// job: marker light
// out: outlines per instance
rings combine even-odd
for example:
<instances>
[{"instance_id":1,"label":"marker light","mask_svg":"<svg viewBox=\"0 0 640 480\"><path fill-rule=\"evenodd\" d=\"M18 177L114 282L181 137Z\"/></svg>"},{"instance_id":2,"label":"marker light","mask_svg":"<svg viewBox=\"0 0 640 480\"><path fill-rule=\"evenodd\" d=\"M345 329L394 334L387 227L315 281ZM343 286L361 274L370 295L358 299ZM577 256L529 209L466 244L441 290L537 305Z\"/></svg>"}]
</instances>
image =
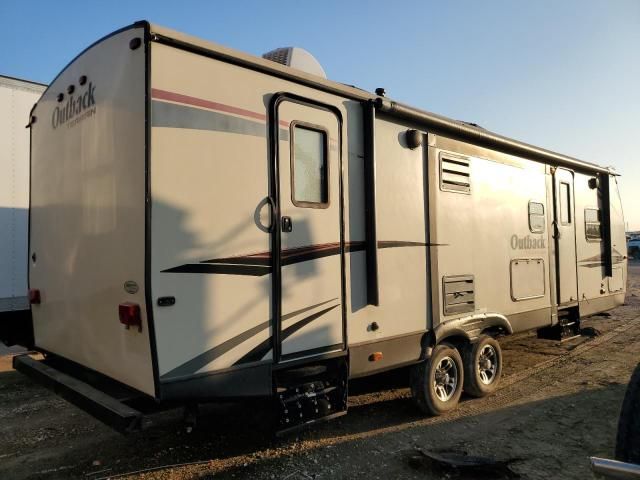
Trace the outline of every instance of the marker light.
<instances>
[{"instance_id":1,"label":"marker light","mask_svg":"<svg viewBox=\"0 0 640 480\"><path fill-rule=\"evenodd\" d=\"M383 358L383 353L381 352L373 352L369 357L369 361L373 362L382 360Z\"/></svg>"},{"instance_id":2,"label":"marker light","mask_svg":"<svg viewBox=\"0 0 640 480\"><path fill-rule=\"evenodd\" d=\"M39 304L41 303L41 299L40 290L38 289L29 289L29 300L30 304Z\"/></svg>"},{"instance_id":3,"label":"marker light","mask_svg":"<svg viewBox=\"0 0 640 480\"><path fill-rule=\"evenodd\" d=\"M130 302L125 302L120 304L118 309L120 322L125 325L128 330L131 326L138 327L139 331L142 331L142 326L140 306L137 304Z\"/></svg>"}]
</instances>

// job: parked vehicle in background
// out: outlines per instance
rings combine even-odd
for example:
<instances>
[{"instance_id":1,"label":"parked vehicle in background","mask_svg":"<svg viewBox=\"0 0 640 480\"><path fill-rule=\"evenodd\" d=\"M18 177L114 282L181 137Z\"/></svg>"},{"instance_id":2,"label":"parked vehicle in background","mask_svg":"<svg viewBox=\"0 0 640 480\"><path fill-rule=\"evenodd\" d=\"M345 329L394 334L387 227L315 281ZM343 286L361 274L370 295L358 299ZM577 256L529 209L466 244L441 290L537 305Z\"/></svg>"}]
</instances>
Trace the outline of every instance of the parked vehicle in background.
<instances>
[{"instance_id":1,"label":"parked vehicle in background","mask_svg":"<svg viewBox=\"0 0 640 480\"><path fill-rule=\"evenodd\" d=\"M506 138L478 127L393 102L380 89L375 94L326 79L318 61L298 48L278 49L258 58L142 21L110 35L84 51L57 76L34 109L31 120L32 170L29 268L36 348L48 354L42 363L26 355L14 357L14 367L49 386L108 423L128 432L142 424L135 397L170 406L218 400L258 398L273 406L282 432L346 413L348 380L410 365L412 394L423 413L441 414L455 408L463 390L476 397L494 392L503 370L499 336L530 330L577 334L580 318L623 304L627 271L622 209L613 170Z\"/></svg>"},{"instance_id":2,"label":"parked vehicle in background","mask_svg":"<svg viewBox=\"0 0 640 480\"><path fill-rule=\"evenodd\" d=\"M627 245L628 254L630 258L636 259L640 258L640 237L636 236L637 237L633 237L628 240Z\"/></svg>"},{"instance_id":3,"label":"parked vehicle in background","mask_svg":"<svg viewBox=\"0 0 640 480\"><path fill-rule=\"evenodd\" d=\"M33 82L0 75L0 340L8 345L19 344L29 346L32 342L32 331L27 288L28 222L29 194L29 130L25 127L29 122L29 113L45 89L45 85Z\"/></svg>"}]
</instances>

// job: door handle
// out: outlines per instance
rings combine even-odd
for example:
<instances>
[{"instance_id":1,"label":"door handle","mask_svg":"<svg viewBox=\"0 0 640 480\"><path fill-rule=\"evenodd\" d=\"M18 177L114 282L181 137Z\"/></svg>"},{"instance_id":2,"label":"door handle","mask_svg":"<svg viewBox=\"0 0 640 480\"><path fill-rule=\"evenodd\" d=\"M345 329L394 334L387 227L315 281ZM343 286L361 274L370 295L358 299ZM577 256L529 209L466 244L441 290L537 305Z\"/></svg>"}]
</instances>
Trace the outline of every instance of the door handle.
<instances>
[{"instance_id":1,"label":"door handle","mask_svg":"<svg viewBox=\"0 0 640 480\"><path fill-rule=\"evenodd\" d=\"M270 212L269 211L270 219L270 223L268 228L268 232L272 232L274 231L274 227L276 223L276 212L275 203L272 197L268 196L267 198L266 196L266 202L269 206Z\"/></svg>"},{"instance_id":2,"label":"door handle","mask_svg":"<svg viewBox=\"0 0 640 480\"><path fill-rule=\"evenodd\" d=\"M552 223L553 227L553 233L552 237L555 239L560 239L561 235L560 231L557 224L557 221L554 220Z\"/></svg>"},{"instance_id":3,"label":"door handle","mask_svg":"<svg viewBox=\"0 0 640 480\"><path fill-rule=\"evenodd\" d=\"M282 232L286 232L287 233L292 232L292 221L291 217L287 216L283 216L281 220L281 226Z\"/></svg>"}]
</instances>

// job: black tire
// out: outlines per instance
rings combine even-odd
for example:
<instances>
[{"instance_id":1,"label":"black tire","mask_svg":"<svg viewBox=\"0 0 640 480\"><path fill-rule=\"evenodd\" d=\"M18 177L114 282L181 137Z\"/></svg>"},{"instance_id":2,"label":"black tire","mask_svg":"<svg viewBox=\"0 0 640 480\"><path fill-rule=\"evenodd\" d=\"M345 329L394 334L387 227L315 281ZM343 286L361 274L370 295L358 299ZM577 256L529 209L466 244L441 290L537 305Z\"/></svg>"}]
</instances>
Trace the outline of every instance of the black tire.
<instances>
[{"instance_id":1,"label":"black tire","mask_svg":"<svg viewBox=\"0 0 640 480\"><path fill-rule=\"evenodd\" d=\"M435 347L429 359L414 366L411 373L411 388L414 401L423 413L433 415L441 415L455 408L460 398L464 381L464 369L462 359L456 348L443 344ZM438 376L438 385L435 385L436 375ZM447 378L447 371L452 372ZM455 378L453 385L452 381L453 374Z\"/></svg>"},{"instance_id":2,"label":"black tire","mask_svg":"<svg viewBox=\"0 0 640 480\"><path fill-rule=\"evenodd\" d=\"M497 340L487 335L483 335L475 342L466 347L464 353L464 391L469 395L475 397L483 397L492 393L497 389L501 377L502 369L502 355L500 346Z\"/></svg>"},{"instance_id":3,"label":"black tire","mask_svg":"<svg viewBox=\"0 0 640 480\"><path fill-rule=\"evenodd\" d=\"M624 462L640 464L640 364L638 364L635 369L629 382L623 402L619 419L615 455L616 459Z\"/></svg>"}]
</instances>

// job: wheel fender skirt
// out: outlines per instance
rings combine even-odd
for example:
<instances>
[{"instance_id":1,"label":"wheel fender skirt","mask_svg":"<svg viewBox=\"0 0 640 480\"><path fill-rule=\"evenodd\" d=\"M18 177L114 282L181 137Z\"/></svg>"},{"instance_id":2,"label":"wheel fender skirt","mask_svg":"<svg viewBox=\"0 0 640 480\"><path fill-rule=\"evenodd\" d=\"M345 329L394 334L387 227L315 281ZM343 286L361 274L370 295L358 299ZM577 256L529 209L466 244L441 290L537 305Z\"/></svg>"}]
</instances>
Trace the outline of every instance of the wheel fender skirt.
<instances>
[{"instance_id":1,"label":"wheel fender skirt","mask_svg":"<svg viewBox=\"0 0 640 480\"><path fill-rule=\"evenodd\" d=\"M435 334L436 344L447 338L455 336L467 338L470 342L476 340L484 330L494 327L500 327L506 330L509 334L513 334L513 329L508 319L503 315L495 313L488 314L478 314L454 319L446 321L438 325L434 330Z\"/></svg>"},{"instance_id":2,"label":"wheel fender skirt","mask_svg":"<svg viewBox=\"0 0 640 480\"><path fill-rule=\"evenodd\" d=\"M510 322L506 316L500 314L494 313L496 314L487 314L487 315L484 321L482 330L493 327L501 327L505 329L508 334L513 334L513 328Z\"/></svg>"},{"instance_id":3,"label":"wheel fender skirt","mask_svg":"<svg viewBox=\"0 0 640 480\"><path fill-rule=\"evenodd\" d=\"M40 361L34 359L27 354L13 356L13 368L33 379L38 383L51 390L74 405L90 414L107 425L122 433L127 433L141 429L143 414L121 402L115 398L72 376L62 372Z\"/></svg>"}]
</instances>

